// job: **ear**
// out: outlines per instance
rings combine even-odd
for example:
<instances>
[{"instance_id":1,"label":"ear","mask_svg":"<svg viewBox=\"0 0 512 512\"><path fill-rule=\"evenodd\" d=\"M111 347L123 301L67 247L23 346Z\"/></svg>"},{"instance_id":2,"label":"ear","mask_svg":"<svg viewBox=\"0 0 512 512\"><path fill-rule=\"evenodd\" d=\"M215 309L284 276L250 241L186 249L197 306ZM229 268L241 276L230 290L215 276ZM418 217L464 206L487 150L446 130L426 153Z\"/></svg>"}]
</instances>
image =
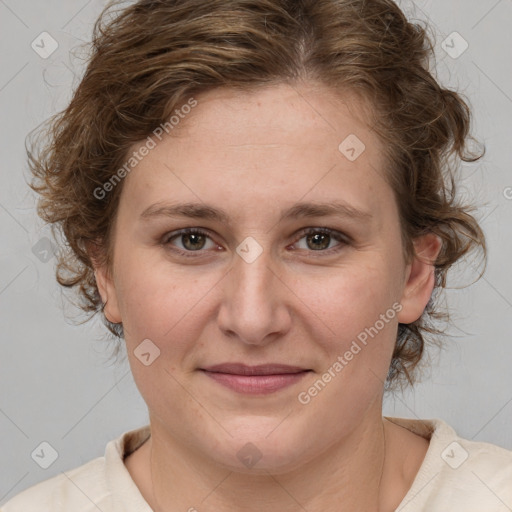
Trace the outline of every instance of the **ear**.
<instances>
[{"instance_id":1,"label":"ear","mask_svg":"<svg viewBox=\"0 0 512 512\"><path fill-rule=\"evenodd\" d=\"M400 323L407 324L414 322L420 318L431 296L435 283L435 271L434 264L441 249L442 245L441 239L432 233L421 236L414 240L413 244L415 253L412 261L406 268L406 278L402 296L400 301L402 308L397 317Z\"/></svg>"},{"instance_id":2,"label":"ear","mask_svg":"<svg viewBox=\"0 0 512 512\"><path fill-rule=\"evenodd\" d=\"M86 243L87 252L91 260L94 270L96 282L104 307L103 311L108 321L112 323L121 323L121 318L115 285L112 277L104 259L104 249L100 244L93 242Z\"/></svg>"}]
</instances>

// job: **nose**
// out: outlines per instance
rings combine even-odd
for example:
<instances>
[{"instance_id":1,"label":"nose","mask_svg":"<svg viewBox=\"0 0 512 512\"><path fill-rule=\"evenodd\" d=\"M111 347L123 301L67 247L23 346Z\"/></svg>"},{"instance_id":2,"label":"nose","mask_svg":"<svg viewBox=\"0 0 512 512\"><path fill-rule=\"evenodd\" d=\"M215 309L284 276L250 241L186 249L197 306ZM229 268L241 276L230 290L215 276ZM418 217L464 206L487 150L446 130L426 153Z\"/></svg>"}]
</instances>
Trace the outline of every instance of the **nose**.
<instances>
[{"instance_id":1,"label":"nose","mask_svg":"<svg viewBox=\"0 0 512 512\"><path fill-rule=\"evenodd\" d=\"M237 339L241 342L250 345L265 345L282 336L290 329L291 323L290 306L293 295L292 291L287 287L284 276L278 265L273 265L268 251L264 250L254 261L235 254L233 265L223 281L222 296L222 302L218 314L218 321L219 327L225 335Z\"/></svg>"}]
</instances>

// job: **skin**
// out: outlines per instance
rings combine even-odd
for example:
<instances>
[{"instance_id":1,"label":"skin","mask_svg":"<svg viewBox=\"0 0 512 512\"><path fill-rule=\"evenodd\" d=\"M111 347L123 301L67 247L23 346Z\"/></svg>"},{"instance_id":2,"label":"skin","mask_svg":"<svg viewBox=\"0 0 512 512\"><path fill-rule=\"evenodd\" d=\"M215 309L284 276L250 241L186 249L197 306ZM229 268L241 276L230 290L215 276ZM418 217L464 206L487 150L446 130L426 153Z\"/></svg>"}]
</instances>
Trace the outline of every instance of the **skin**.
<instances>
[{"instance_id":1,"label":"skin","mask_svg":"<svg viewBox=\"0 0 512 512\"><path fill-rule=\"evenodd\" d=\"M96 265L96 278L108 320L123 323L128 357L135 382L148 407L152 437L124 462L145 499L154 510L268 511L395 510L410 487L428 448L428 441L382 418L383 389L395 341L398 322L411 323L420 317L435 286L433 262L440 249L439 239L431 234L415 240L417 256L409 262L404 259L396 200L384 176L384 147L363 120L364 104L346 92L342 97L318 84L276 85L247 94L219 88L197 97L198 104L171 135L161 140L125 179L114 229L113 271ZM233 361L247 364L284 363L312 370L298 383L268 395L242 395L219 384L198 370L204 366ZM403 309L305 406L296 399L347 351L355 337L397 302ZM202 202L226 210L230 223L183 217L140 220L142 211L159 202ZM302 201L323 202L337 199L372 215L369 220L332 216L279 220L280 212ZM350 236L344 243L329 237L320 251L302 228L328 228ZM353 163L338 150L339 143L354 133L367 148ZM133 351L146 338L160 348L160 356L147 367L136 358ZM264 252L249 264L235 250L246 237L254 237ZM261 459L250 469L237 458L237 452L250 441L261 452ZM169 235L188 227L201 228L209 233L205 240ZM172 249L194 253L188 259Z\"/></svg>"}]
</instances>

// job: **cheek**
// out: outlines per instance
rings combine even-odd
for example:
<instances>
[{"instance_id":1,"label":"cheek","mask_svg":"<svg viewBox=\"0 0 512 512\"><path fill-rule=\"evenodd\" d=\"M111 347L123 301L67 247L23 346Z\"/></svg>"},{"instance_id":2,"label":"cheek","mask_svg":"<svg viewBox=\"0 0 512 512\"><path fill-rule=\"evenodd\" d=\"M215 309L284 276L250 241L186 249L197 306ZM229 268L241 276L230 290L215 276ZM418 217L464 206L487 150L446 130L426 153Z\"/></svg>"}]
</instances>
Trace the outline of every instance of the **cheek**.
<instances>
[{"instance_id":1,"label":"cheek","mask_svg":"<svg viewBox=\"0 0 512 512\"><path fill-rule=\"evenodd\" d=\"M120 278L116 283L119 306L121 312L127 346L133 350L143 339L149 339L155 342L163 353L170 348L176 353L189 344L191 339L199 339L202 318L204 323L205 309L208 305L208 297L222 278L223 273L196 267L180 268L176 265L162 259L158 261L150 254L141 253L138 257L133 251L129 258L120 258L118 265Z\"/></svg>"},{"instance_id":2,"label":"cheek","mask_svg":"<svg viewBox=\"0 0 512 512\"><path fill-rule=\"evenodd\" d=\"M398 299L399 295L393 268L388 265L385 259L374 255L358 255L356 263L338 269L328 277L324 276L312 287L313 280L297 279L297 286L305 286L297 294L302 297L309 297L311 309L321 320L322 329L313 334L314 343L322 346L326 355L323 359L322 372L330 373L324 377L332 380L333 384L328 384L329 392L321 392L323 398L317 402L318 408L326 401L338 404L345 410L360 407L364 408L379 392L386 378L392 353L396 340ZM310 311L309 318L314 318Z\"/></svg>"},{"instance_id":3,"label":"cheek","mask_svg":"<svg viewBox=\"0 0 512 512\"><path fill-rule=\"evenodd\" d=\"M361 414L381 391L386 378L396 338L397 316L400 306L398 302L399 294L392 268L387 268L385 261L374 254L368 257L369 264L363 264L363 257L357 259L360 263L337 269L336 273L319 281L313 295L309 289L309 296L314 302L312 309L329 329L329 336L314 336L315 343L322 345L327 355L324 359L319 378L328 380L326 387L311 381L303 390L303 400L311 400L316 416L336 430L339 417L325 412L333 410L325 404L330 404L342 411L351 411L347 421ZM297 286L306 286L304 279L297 279ZM307 296L305 288L300 291L301 296ZM309 318L314 318L310 312Z\"/></svg>"},{"instance_id":4,"label":"cheek","mask_svg":"<svg viewBox=\"0 0 512 512\"><path fill-rule=\"evenodd\" d=\"M374 254L356 254L351 262L336 268L324 269L314 275L305 275L297 276L293 281L291 288L304 305L302 315L307 315L312 319L316 317L316 323L323 326L323 332L327 333L330 340L337 339L341 345L355 338L362 330L372 325L397 301L400 296L393 269L388 266L385 260Z\"/></svg>"}]
</instances>

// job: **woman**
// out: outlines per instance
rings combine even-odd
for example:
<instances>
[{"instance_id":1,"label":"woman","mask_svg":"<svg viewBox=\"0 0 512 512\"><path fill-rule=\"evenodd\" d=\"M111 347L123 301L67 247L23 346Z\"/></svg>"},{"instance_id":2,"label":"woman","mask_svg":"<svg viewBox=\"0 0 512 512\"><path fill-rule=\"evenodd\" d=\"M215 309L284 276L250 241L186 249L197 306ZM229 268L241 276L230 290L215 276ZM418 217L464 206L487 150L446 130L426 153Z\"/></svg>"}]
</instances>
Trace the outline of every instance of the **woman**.
<instances>
[{"instance_id":1,"label":"woman","mask_svg":"<svg viewBox=\"0 0 512 512\"><path fill-rule=\"evenodd\" d=\"M410 420L382 417L383 392L413 382L432 319L441 314L432 297L443 288L448 268L475 247L485 250L484 236L477 222L455 197L453 156L470 162L480 158L465 151L471 113L460 95L441 87L427 70L432 49L423 29L409 22L391 0L183 0L139 1L107 21L108 9L97 24L89 66L68 108L53 121L51 142L30 156L35 188L41 195L39 214L47 221L61 227L73 252L60 260L58 283L79 289L85 311L101 312L110 331L125 341L133 377L149 409L150 424L110 442L104 456L26 490L4 505L3 512L32 511L313 511L500 511L512 506L512 452L491 444L462 439L442 420Z\"/></svg>"}]
</instances>

